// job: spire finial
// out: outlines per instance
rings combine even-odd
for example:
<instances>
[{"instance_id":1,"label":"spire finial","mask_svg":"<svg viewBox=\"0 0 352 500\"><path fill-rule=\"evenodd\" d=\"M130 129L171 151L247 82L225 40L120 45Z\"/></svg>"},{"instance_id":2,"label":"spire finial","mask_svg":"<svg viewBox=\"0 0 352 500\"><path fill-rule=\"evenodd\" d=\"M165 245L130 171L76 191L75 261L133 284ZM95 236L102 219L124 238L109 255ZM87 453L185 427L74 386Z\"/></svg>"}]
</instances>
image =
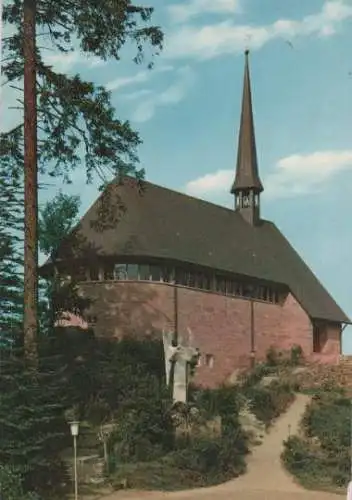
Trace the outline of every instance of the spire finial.
<instances>
[{"instance_id":1,"label":"spire finial","mask_svg":"<svg viewBox=\"0 0 352 500\"><path fill-rule=\"evenodd\" d=\"M263 190L258 171L256 147L251 92L250 73L248 59L249 49L245 49L245 66L243 86L242 107L239 135L236 176L231 191L235 196L238 208L245 198L249 195L253 197L253 203L249 201L253 209L259 212L259 195ZM258 196L258 203L255 201ZM247 208L243 206L248 212Z\"/></svg>"}]
</instances>

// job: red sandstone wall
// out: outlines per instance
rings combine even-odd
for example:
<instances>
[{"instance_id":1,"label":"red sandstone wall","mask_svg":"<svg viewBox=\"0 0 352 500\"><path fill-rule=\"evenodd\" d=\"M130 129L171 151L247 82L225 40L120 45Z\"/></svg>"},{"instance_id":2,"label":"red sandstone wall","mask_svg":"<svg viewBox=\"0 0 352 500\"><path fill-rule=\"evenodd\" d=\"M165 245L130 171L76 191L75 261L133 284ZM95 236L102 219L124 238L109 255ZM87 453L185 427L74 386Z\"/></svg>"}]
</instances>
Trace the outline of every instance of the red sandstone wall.
<instances>
[{"instance_id":1,"label":"red sandstone wall","mask_svg":"<svg viewBox=\"0 0 352 500\"><path fill-rule=\"evenodd\" d=\"M202 354L201 363L197 370L196 382L206 386L215 386L223 382L239 367L248 366L251 346L250 333L250 301L177 286L178 294L178 322L179 332L187 334L187 328L191 328L195 346L199 348ZM148 334L163 328L174 328L175 320L175 287L165 284L133 282L95 282L82 284L82 290L94 301L88 314L97 316L96 334L120 337L125 334ZM300 344L307 356L312 354L312 327L309 318L294 298L290 294L282 306L268 303L254 302L254 315L256 359L264 359L268 348L273 345L278 349L288 349L296 344ZM205 361L206 354L214 356L213 367L206 366ZM331 341L326 345L333 350L337 348L331 332Z\"/></svg>"},{"instance_id":2,"label":"red sandstone wall","mask_svg":"<svg viewBox=\"0 0 352 500\"><path fill-rule=\"evenodd\" d=\"M216 294L211 294L182 288L179 301L179 308L182 312L179 324L181 331L190 326L198 346L203 355L210 354L214 355L214 365L211 369L203 364L197 369L197 382L208 386L217 385L230 377L237 367L248 367L250 362L251 341L250 334L251 328L250 301ZM288 349L295 344L299 344L307 354L311 352L311 336L312 328L309 318L293 297L289 295L283 306L261 302L254 302L254 323L256 360L265 359L267 350L273 345L278 349Z\"/></svg>"}]
</instances>

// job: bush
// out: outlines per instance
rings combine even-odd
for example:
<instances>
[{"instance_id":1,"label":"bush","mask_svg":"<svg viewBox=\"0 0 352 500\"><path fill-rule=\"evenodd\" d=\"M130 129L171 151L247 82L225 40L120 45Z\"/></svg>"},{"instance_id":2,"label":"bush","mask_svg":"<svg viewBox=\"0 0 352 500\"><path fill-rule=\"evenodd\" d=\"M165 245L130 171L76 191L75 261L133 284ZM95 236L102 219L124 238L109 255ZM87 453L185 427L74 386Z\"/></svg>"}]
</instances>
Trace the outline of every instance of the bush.
<instances>
[{"instance_id":1,"label":"bush","mask_svg":"<svg viewBox=\"0 0 352 500\"><path fill-rule=\"evenodd\" d=\"M303 361L303 351L300 345L296 345L292 347L290 353L290 362L292 366L299 366Z\"/></svg>"},{"instance_id":2,"label":"bush","mask_svg":"<svg viewBox=\"0 0 352 500\"><path fill-rule=\"evenodd\" d=\"M131 404L121 406L121 416L118 420L121 424L112 438L114 452L111 464L113 472L113 484L118 485L125 476L129 486L135 488L176 489L216 484L237 476L245 470L244 456L248 453L247 437L241 428L238 417L241 401L238 390L231 387L222 387L214 391L191 388L190 393L191 401L186 405L179 405L170 412L171 402L160 397L144 394L144 398ZM221 416L221 432L213 437L204 436L201 432L197 432L203 424ZM182 426L186 418L191 428L186 440L174 435L174 426ZM169 478L161 480L160 470ZM149 389L153 385L148 383Z\"/></svg>"},{"instance_id":3,"label":"bush","mask_svg":"<svg viewBox=\"0 0 352 500\"><path fill-rule=\"evenodd\" d=\"M243 397L238 388L230 386L221 386L220 388L214 389L200 389L190 388L189 395L190 402L194 403L207 419L217 416L237 415L243 403Z\"/></svg>"},{"instance_id":4,"label":"bush","mask_svg":"<svg viewBox=\"0 0 352 500\"><path fill-rule=\"evenodd\" d=\"M313 452L306 441L296 436L291 436L288 440L284 442L284 450L282 454L282 458L289 472L293 475L299 478L304 482L308 478L317 478L321 476L321 472L322 460L317 454Z\"/></svg>"},{"instance_id":5,"label":"bush","mask_svg":"<svg viewBox=\"0 0 352 500\"><path fill-rule=\"evenodd\" d=\"M324 396L320 401L313 402L308 408L305 414L303 421L308 437L318 437L321 444L322 448L331 454L337 454L343 449L349 448L351 441L351 430L350 426L351 412L351 404L349 399L342 397L336 397L332 399Z\"/></svg>"},{"instance_id":6,"label":"bush","mask_svg":"<svg viewBox=\"0 0 352 500\"><path fill-rule=\"evenodd\" d=\"M176 467L203 476L203 480L204 484L216 484L237 476L245 471L245 464L244 455L248 451L245 440L242 437L233 435L224 437L198 439L191 442L188 448L175 451L171 456L171 463Z\"/></svg>"},{"instance_id":7,"label":"bush","mask_svg":"<svg viewBox=\"0 0 352 500\"><path fill-rule=\"evenodd\" d=\"M285 448L282 458L289 471L305 484L319 488L347 486L350 476L350 442L351 437L350 418L350 400L337 392L324 393L320 391L313 399L306 411L302 421L307 439L292 438L285 443Z\"/></svg>"},{"instance_id":8,"label":"bush","mask_svg":"<svg viewBox=\"0 0 352 500\"><path fill-rule=\"evenodd\" d=\"M22 352L14 352L0 358L0 392L1 396L0 413L1 428L0 437L0 465L9 466L23 479L23 487L25 491L36 491L40 492L60 488L62 483L66 480L66 470L60 459L60 453L69 441L69 432L64 419L64 382L61 378L61 374L52 369L45 368L40 358L37 370L34 374L28 370Z\"/></svg>"},{"instance_id":9,"label":"bush","mask_svg":"<svg viewBox=\"0 0 352 500\"><path fill-rule=\"evenodd\" d=\"M280 363L282 355L273 347L271 346L268 350L266 354L266 364L269 366L273 367L277 367Z\"/></svg>"},{"instance_id":10,"label":"bush","mask_svg":"<svg viewBox=\"0 0 352 500\"><path fill-rule=\"evenodd\" d=\"M21 477L21 473L15 469L8 466L0 465L0 497L5 500L40 500L40 497L36 494L31 492L29 493L25 493L23 487L23 482Z\"/></svg>"},{"instance_id":11,"label":"bush","mask_svg":"<svg viewBox=\"0 0 352 500\"><path fill-rule=\"evenodd\" d=\"M259 363L250 371L245 373L242 377L241 384L240 382L241 387L244 392L249 388L255 386L260 383L263 377L273 374L276 370L276 365L270 365L266 363Z\"/></svg>"},{"instance_id":12,"label":"bush","mask_svg":"<svg viewBox=\"0 0 352 500\"><path fill-rule=\"evenodd\" d=\"M246 395L249 400L249 405L251 410L258 420L262 421L267 427L279 416L283 413L292 402L294 398L294 394L290 385L286 383L283 384L278 381L273 381L268 387L257 386L251 387L246 391Z\"/></svg>"}]
</instances>

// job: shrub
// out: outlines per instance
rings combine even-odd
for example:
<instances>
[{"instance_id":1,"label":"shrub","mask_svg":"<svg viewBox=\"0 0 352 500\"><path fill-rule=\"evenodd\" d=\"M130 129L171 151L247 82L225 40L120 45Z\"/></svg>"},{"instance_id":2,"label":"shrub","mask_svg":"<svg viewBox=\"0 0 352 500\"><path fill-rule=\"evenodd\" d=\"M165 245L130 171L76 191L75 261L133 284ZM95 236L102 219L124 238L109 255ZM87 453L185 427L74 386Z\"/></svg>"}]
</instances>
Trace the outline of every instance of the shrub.
<instances>
[{"instance_id":1,"label":"shrub","mask_svg":"<svg viewBox=\"0 0 352 500\"><path fill-rule=\"evenodd\" d=\"M238 415L242 403L238 390L232 387L222 387L213 391L192 388L190 392L191 402L187 405L180 405L172 411L168 410L170 401L163 399L144 394L144 399L134 403L121 406L121 416L118 420L121 424L112 439L114 450L110 466L114 470L113 481L117 486L125 473L130 486L144 488L175 489L216 484L236 476L243 472L245 468L244 456L248 453L247 438L240 425ZM221 416L221 433L210 437L195 431L206 422ZM176 422L176 426L183 424L186 417L190 419L191 429L188 439L174 439L174 429L172 423ZM157 471L157 465L169 477L163 481Z\"/></svg>"},{"instance_id":2,"label":"shrub","mask_svg":"<svg viewBox=\"0 0 352 500\"><path fill-rule=\"evenodd\" d=\"M328 397L323 397L320 401L312 403L308 408L305 414L303 422L308 436L312 437L316 436L319 440L323 449L332 454L338 454L343 449L350 447L351 431L350 427L351 409L351 404L348 398L336 397L331 401Z\"/></svg>"},{"instance_id":3,"label":"shrub","mask_svg":"<svg viewBox=\"0 0 352 500\"><path fill-rule=\"evenodd\" d=\"M299 366L303 361L303 351L300 345L296 345L292 347L290 353L290 362L292 366Z\"/></svg>"},{"instance_id":4,"label":"shrub","mask_svg":"<svg viewBox=\"0 0 352 500\"><path fill-rule=\"evenodd\" d=\"M240 384L243 391L245 391L249 388L257 385L264 377L269 375L275 372L276 366L265 363L258 363L253 369L243 375L242 379Z\"/></svg>"},{"instance_id":5,"label":"shrub","mask_svg":"<svg viewBox=\"0 0 352 500\"><path fill-rule=\"evenodd\" d=\"M350 400L337 392L330 392L324 393L320 391L313 399L306 411L303 420L303 424L307 439L291 438L285 445L285 450L283 454L283 459L287 468L303 482L318 487L335 486L339 487L348 485L350 473L350 441L351 437L350 418Z\"/></svg>"},{"instance_id":6,"label":"shrub","mask_svg":"<svg viewBox=\"0 0 352 500\"><path fill-rule=\"evenodd\" d=\"M16 473L20 473L25 491L44 491L59 488L66 479L66 470L60 459L60 453L69 441L69 431L64 419L64 390L65 386L60 374L53 367L50 371L44 364L43 360L39 359L38 368L35 374L28 370L21 352L15 352L10 355L1 357L0 362L0 392L1 396L0 413L1 428L0 437L0 464L10 466Z\"/></svg>"},{"instance_id":7,"label":"shrub","mask_svg":"<svg viewBox=\"0 0 352 500\"><path fill-rule=\"evenodd\" d=\"M269 386L265 387L258 385L250 388L246 391L246 395L249 400L249 405L251 410L258 420L262 421L267 427L279 416L285 411L294 398L294 394L291 387L288 383L281 383L278 381L273 381Z\"/></svg>"},{"instance_id":8,"label":"shrub","mask_svg":"<svg viewBox=\"0 0 352 500\"><path fill-rule=\"evenodd\" d=\"M281 357L281 353L278 352L275 348L271 346L268 350L266 354L266 363L268 366L275 367L279 365L280 363Z\"/></svg>"},{"instance_id":9,"label":"shrub","mask_svg":"<svg viewBox=\"0 0 352 500\"><path fill-rule=\"evenodd\" d=\"M8 466L0 465L0 497L5 500L40 500L40 498L37 494L30 492L25 494L23 487L23 482L20 471Z\"/></svg>"},{"instance_id":10,"label":"shrub","mask_svg":"<svg viewBox=\"0 0 352 500\"><path fill-rule=\"evenodd\" d=\"M322 459L317 454L313 452L306 441L296 436L291 436L288 440L284 442L284 450L282 454L282 459L290 473L303 481L308 478L318 478L321 474Z\"/></svg>"},{"instance_id":11,"label":"shrub","mask_svg":"<svg viewBox=\"0 0 352 500\"><path fill-rule=\"evenodd\" d=\"M194 403L207 418L211 418L215 416L237 415L243 403L243 398L238 388L230 386L221 386L220 388L214 389L201 389L189 388L191 389L189 393L190 402Z\"/></svg>"}]
</instances>

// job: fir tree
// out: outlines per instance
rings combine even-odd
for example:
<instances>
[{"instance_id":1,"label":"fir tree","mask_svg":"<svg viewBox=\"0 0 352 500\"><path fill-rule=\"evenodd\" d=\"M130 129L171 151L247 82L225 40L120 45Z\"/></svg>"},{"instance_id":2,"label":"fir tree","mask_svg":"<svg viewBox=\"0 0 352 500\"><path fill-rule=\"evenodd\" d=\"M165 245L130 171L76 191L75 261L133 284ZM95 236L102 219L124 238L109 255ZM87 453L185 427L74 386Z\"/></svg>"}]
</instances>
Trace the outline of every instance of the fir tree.
<instances>
[{"instance_id":1,"label":"fir tree","mask_svg":"<svg viewBox=\"0 0 352 500\"><path fill-rule=\"evenodd\" d=\"M66 472L60 458L60 453L69 442L69 433L64 418L64 410L68 405L65 393L65 366L59 370L53 367L57 366L58 362L53 363L53 358L43 358L35 374L27 369L21 349L16 349L2 354L0 361L0 465L10 467L19 473L23 481L25 491L33 491L42 492L56 488L60 488L61 484L66 481Z\"/></svg>"},{"instance_id":2,"label":"fir tree","mask_svg":"<svg viewBox=\"0 0 352 500\"><path fill-rule=\"evenodd\" d=\"M22 176L20 165L12 154L12 147L16 146L19 135L18 131L5 138L0 138L0 151L8 153L3 155L0 164L0 340L2 347L10 345L16 340L21 342L21 331L23 311L23 263L22 252L23 216L23 199Z\"/></svg>"}]
</instances>

